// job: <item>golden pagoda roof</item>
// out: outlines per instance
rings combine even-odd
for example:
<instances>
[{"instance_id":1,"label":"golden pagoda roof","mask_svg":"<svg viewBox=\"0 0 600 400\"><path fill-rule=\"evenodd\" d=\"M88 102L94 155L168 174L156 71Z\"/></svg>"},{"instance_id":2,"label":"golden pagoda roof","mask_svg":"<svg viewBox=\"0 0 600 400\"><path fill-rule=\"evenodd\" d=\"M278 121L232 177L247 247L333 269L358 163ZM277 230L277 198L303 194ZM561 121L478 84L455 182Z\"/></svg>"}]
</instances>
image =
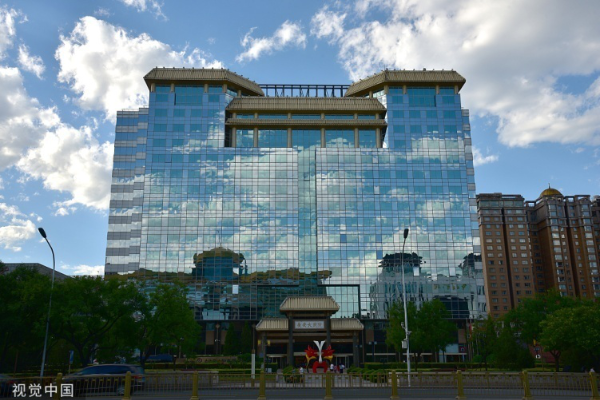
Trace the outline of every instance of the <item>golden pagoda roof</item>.
<instances>
[{"instance_id":1,"label":"golden pagoda roof","mask_svg":"<svg viewBox=\"0 0 600 400\"><path fill-rule=\"evenodd\" d=\"M280 306L280 312L299 311L322 311L337 312L340 307L331 296L288 296Z\"/></svg>"}]
</instances>

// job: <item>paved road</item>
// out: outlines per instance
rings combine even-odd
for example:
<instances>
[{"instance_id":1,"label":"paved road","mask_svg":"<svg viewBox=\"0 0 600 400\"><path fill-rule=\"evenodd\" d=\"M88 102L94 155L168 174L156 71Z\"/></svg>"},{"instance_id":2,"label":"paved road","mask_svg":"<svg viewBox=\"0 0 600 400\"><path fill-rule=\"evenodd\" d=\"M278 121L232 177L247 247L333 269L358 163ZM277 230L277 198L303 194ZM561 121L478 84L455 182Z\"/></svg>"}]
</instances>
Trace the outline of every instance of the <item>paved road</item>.
<instances>
[{"instance_id":1,"label":"paved road","mask_svg":"<svg viewBox=\"0 0 600 400\"><path fill-rule=\"evenodd\" d=\"M390 388L348 389L333 389L333 399L341 399L390 400ZM284 389L266 390L266 399L273 400L306 399L306 400L323 399L325 392L321 387L316 389ZM200 399L228 399L253 400L257 399L258 389L238 389L234 390L222 389L214 389L212 390L202 390L199 394ZM422 400L455 399L457 391L451 390L441 390L413 389L400 392L400 399L418 399ZM147 394L139 392L134 394L133 399L170 400L189 400L190 392L183 393ZM522 400L522 394L506 395L471 395L467 393L466 397L470 400ZM586 400L590 398L581 393L584 396L534 396L535 399ZM122 400L120 397L87 397L89 398Z\"/></svg>"}]
</instances>

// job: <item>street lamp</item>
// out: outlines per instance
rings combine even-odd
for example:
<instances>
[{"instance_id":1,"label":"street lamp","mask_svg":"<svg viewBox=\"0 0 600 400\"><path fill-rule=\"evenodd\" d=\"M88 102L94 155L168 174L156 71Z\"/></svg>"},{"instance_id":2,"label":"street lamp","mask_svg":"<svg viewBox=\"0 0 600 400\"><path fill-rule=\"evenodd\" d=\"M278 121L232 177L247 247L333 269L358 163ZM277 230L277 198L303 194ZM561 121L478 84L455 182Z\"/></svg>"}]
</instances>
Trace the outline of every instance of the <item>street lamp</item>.
<instances>
[{"instance_id":1,"label":"street lamp","mask_svg":"<svg viewBox=\"0 0 600 400\"><path fill-rule=\"evenodd\" d=\"M55 277L55 256L54 251L49 241L48 241L46 233L44 229L40 227L38 230L40 234L45 240L49 246L52 253L53 265L53 269L51 283L51 289L49 301L47 320L43 351L41 368L40 377L43 378L46 358L47 344L49 331L50 317L51 310L53 289Z\"/></svg>"},{"instance_id":2,"label":"street lamp","mask_svg":"<svg viewBox=\"0 0 600 400\"><path fill-rule=\"evenodd\" d=\"M377 344L376 340L371 342L368 344L372 344L373 354L373 362L375 362L375 347Z\"/></svg>"},{"instance_id":3,"label":"street lamp","mask_svg":"<svg viewBox=\"0 0 600 400\"><path fill-rule=\"evenodd\" d=\"M407 307L406 298L406 294L405 275L403 259L404 255L405 244L408 236L409 231L408 227L404 229L403 238L404 238L401 256L402 281L403 291L403 299L404 317L405 321L404 325L406 345L407 371L408 369L408 384L410 387L410 372L411 374L410 358L409 337L410 333L408 325Z\"/></svg>"},{"instance_id":4,"label":"street lamp","mask_svg":"<svg viewBox=\"0 0 600 400\"><path fill-rule=\"evenodd\" d=\"M251 379L255 379L256 358L255 349L255 338L256 324L252 324L252 343L251 364Z\"/></svg>"}]
</instances>

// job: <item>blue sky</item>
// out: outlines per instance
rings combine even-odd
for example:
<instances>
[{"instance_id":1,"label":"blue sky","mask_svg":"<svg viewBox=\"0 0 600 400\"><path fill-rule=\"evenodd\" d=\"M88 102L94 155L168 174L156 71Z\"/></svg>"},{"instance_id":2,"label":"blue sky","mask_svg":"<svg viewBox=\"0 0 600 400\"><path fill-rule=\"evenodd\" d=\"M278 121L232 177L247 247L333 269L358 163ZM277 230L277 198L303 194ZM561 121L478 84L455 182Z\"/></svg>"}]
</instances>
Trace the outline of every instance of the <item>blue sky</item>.
<instances>
[{"instance_id":1,"label":"blue sky","mask_svg":"<svg viewBox=\"0 0 600 400\"><path fill-rule=\"evenodd\" d=\"M69 274L100 273L104 262L115 111L136 108L146 103L147 91L142 78L153 66L225 67L261 83L347 83L386 68L425 69L455 69L468 80L462 91L462 106L470 110L475 157L477 191L521 194L532 201L549 184L567 194L600 194L600 24L596 23L600 8L599 1L458 1L362 0L354 2L330 1L260 1L106 0L90 1L0 0L0 260L7 262L39 262L51 266L51 255L35 229L43 225L57 253L57 269Z\"/></svg>"}]
</instances>

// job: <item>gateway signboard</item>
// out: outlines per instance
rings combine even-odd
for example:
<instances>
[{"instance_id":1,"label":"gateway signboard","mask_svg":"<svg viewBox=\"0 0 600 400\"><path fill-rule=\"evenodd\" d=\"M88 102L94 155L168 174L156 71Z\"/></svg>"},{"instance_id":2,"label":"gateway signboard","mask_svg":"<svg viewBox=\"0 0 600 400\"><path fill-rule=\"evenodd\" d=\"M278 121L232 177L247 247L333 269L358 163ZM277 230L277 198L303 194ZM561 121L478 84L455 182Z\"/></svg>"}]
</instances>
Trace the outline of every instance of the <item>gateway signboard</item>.
<instances>
[{"instance_id":1,"label":"gateway signboard","mask_svg":"<svg viewBox=\"0 0 600 400\"><path fill-rule=\"evenodd\" d=\"M321 320L298 320L294 321L294 329L297 330L318 330L316 329L324 330L325 328L325 321Z\"/></svg>"}]
</instances>

